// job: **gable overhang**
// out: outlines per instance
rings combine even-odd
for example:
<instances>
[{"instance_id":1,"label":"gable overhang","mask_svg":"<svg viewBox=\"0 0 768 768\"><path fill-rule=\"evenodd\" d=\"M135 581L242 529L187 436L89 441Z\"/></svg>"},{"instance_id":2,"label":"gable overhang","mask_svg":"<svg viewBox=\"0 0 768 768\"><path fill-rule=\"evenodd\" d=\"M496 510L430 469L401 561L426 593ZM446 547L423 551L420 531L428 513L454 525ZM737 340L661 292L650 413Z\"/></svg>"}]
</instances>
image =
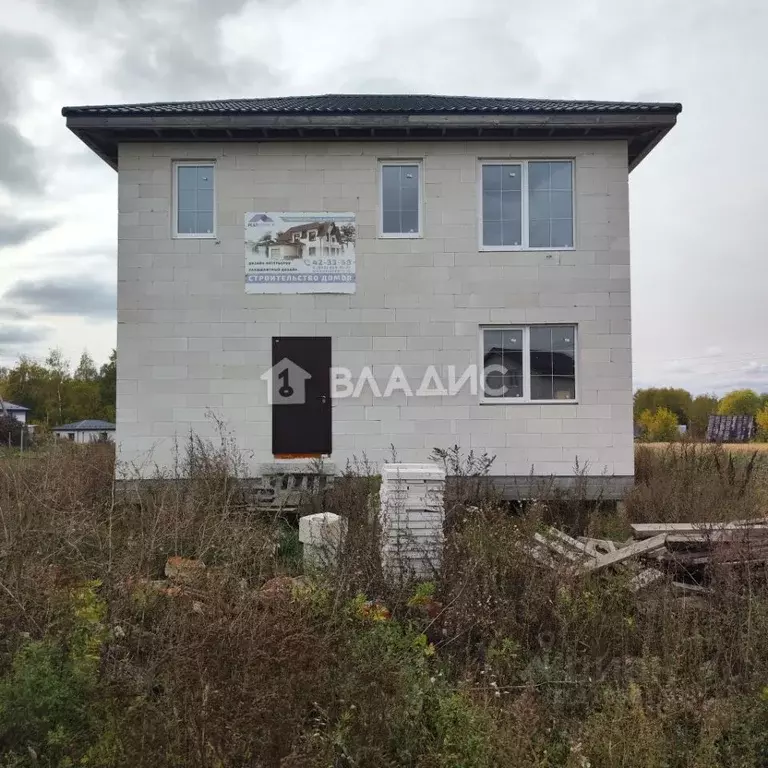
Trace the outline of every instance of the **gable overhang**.
<instances>
[{"instance_id":1,"label":"gable overhang","mask_svg":"<svg viewBox=\"0 0 768 768\"><path fill-rule=\"evenodd\" d=\"M627 142L629 171L633 170L675 124L678 110L656 112L608 114L604 113L522 114L300 114L200 114L82 115L73 110L64 110L68 128L112 168L118 169L118 147L120 143L175 142L371 141L477 141L522 140L595 141L618 140Z\"/></svg>"}]
</instances>

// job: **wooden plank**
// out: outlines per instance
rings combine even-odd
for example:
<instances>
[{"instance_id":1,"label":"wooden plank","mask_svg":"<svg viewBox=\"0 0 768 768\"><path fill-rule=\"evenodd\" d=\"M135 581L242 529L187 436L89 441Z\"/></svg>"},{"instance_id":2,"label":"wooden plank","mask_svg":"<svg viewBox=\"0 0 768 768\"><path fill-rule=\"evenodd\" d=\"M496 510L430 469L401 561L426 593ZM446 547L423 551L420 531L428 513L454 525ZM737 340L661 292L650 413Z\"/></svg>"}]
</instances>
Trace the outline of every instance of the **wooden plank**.
<instances>
[{"instance_id":1,"label":"wooden plank","mask_svg":"<svg viewBox=\"0 0 768 768\"><path fill-rule=\"evenodd\" d=\"M672 584L675 589L682 592L701 594L711 593L712 590L699 585L676 581L673 581Z\"/></svg>"},{"instance_id":2,"label":"wooden plank","mask_svg":"<svg viewBox=\"0 0 768 768\"><path fill-rule=\"evenodd\" d=\"M635 538L641 540L664 534L697 533L735 530L764 531L768 532L768 523L745 524L741 523L703 523L640 523L631 525Z\"/></svg>"},{"instance_id":3,"label":"wooden plank","mask_svg":"<svg viewBox=\"0 0 768 768\"><path fill-rule=\"evenodd\" d=\"M667 546L671 549L682 549L696 545L709 545L730 544L747 545L751 543L758 545L764 545L768 536L768 529L739 528L741 529L716 530L670 534L667 537Z\"/></svg>"},{"instance_id":4,"label":"wooden plank","mask_svg":"<svg viewBox=\"0 0 768 768\"><path fill-rule=\"evenodd\" d=\"M616 542L609 540L589 538L590 537L579 537L579 541L585 545L587 552L596 556L613 552L618 548Z\"/></svg>"},{"instance_id":5,"label":"wooden plank","mask_svg":"<svg viewBox=\"0 0 768 768\"><path fill-rule=\"evenodd\" d=\"M664 547L666 538L666 532L645 540L636 542L628 546L611 553L602 556L584 566L585 572L592 572L624 561L643 554L649 553L656 549Z\"/></svg>"},{"instance_id":6,"label":"wooden plank","mask_svg":"<svg viewBox=\"0 0 768 768\"><path fill-rule=\"evenodd\" d=\"M570 561L574 562L583 560L585 556L567 548L567 547L557 541L546 537L538 533L535 533L533 539L539 544L550 549Z\"/></svg>"},{"instance_id":7,"label":"wooden plank","mask_svg":"<svg viewBox=\"0 0 768 768\"><path fill-rule=\"evenodd\" d=\"M553 527L549 527L547 530L547 535L558 540L564 545L573 549L584 555L591 557L596 557L595 553L590 551L587 545L572 537Z\"/></svg>"}]
</instances>

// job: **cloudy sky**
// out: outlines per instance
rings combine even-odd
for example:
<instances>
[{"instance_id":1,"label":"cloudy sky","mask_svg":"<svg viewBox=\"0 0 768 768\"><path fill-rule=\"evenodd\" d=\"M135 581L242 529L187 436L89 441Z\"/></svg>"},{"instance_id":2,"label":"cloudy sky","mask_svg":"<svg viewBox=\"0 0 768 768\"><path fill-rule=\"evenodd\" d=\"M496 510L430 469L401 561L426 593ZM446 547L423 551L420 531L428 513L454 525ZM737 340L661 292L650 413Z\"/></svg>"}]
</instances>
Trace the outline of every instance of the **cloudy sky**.
<instances>
[{"instance_id":1,"label":"cloudy sky","mask_svg":"<svg viewBox=\"0 0 768 768\"><path fill-rule=\"evenodd\" d=\"M115 340L116 174L64 128L62 105L343 92L420 92L501 96L681 101L685 109L676 128L631 176L633 311L636 385L681 385L697 391L720 391L742 385L768 391L768 243L761 226L768 220L768 158L762 141L768 114L768 5L762 0L552 0L536 3L513 0L185 0L0 0L0 173L0 364L12 362L20 352L41 356L53 345L75 360L86 346L99 363L105 359Z\"/></svg>"}]
</instances>

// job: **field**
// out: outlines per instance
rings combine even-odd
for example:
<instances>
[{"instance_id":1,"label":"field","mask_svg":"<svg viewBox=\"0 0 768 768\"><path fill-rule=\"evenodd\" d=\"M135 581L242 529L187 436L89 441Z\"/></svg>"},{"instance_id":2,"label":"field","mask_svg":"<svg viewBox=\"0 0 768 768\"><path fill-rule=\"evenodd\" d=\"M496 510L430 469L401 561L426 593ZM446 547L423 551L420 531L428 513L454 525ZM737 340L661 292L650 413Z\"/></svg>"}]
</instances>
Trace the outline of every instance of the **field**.
<instances>
[{"instance_id":1,"label":"field","mask_svg":"<svg viewBox=\"0 0 768 768\"><path fill-rule=\"evenodd\" d=\"M763 453L768 452L768 443L762 442L755 442L753 443L728 443L720 445L723 450L730 453L751 453L756 452ZM672 445L690 445L693 443L643 443L644 446L655 449L665 449Z\"/></svg>"},{"instance_id":2,"label":"field","mask_svg":"<svg viewBox=\"0 0 768 768\"><path fill-rule=\"evenodd\" d=\"M620 512L576 496L540 499L523 509L506 509L477 476L463 479L449 488L443 565L427 583L385 577L378 562L377 527L368 509L379 480L370 468L346 475L329 490L303 500L302 511L334 511L346 517L349 531L337 566L304 575L295 530L283 516L256 513L241 498L236 451L226 441L219 447L193 445L180 462L178 483L145 489L127 504L112 493L113 455L109 446L61 446L24 458L0 457L0 767L38 766L172 766L308 768L346 767L483 768L530 766L570 768L764 766L768 764L768 596L764 569L751 564L712 565L710 592L683 598L668 582L633 594L623 570L578 577L569 569L540 567L520 554L534 532L553 522L569 532L625 539L631 522L729 520L765 517L768 456L690 445L638 447L637 484Z\"/></svg>"}]
</instances>

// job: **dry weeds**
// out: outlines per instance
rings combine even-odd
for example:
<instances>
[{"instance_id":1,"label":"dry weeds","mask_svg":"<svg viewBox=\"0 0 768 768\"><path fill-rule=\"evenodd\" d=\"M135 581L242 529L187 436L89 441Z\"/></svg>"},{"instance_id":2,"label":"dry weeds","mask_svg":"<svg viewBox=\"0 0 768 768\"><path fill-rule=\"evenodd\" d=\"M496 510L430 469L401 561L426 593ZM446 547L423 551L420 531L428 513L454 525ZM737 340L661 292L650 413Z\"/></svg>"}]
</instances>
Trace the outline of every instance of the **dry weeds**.
<instances>
[{"instance_id":1,"label":"dry weeds","mask_svg":"<svg viewBox=\"0 0 768 768\"><path fill-rule=\"evenodd\" d=\"M507 510L473 478L454 491L442 570L433 584L388 584L378 564L376 519L371 501L379 482L371 468L349 473L306 503L303 511L331 510L348 517L349 535L337 569L300 580L293 533L284 520L251 511L244 500L232 447L192 445L172 483L159 483L126 502L113 495L113 456L107 446L64 446L27 459L0 459L0 746L0 766L74 765L317 768L332 766L443 768L513 766L713 768L717 766L764 766L768 757L768 593L764 568L712 566L713 591L690 600L663 584L635 596L620 572L576 578L571 571L539 567L523 556L520 545L552 517L569 520L571 530L626 535L627 522L716 520L764 516L764 460L712 448L638 449L638 482L621 516L581 497L541 499L522 513ZM165 561L175 556L203 561L207 565L172 583L165 582ZM466 488L479 488L473 505Z\"/></svg>"}]
</instances>

